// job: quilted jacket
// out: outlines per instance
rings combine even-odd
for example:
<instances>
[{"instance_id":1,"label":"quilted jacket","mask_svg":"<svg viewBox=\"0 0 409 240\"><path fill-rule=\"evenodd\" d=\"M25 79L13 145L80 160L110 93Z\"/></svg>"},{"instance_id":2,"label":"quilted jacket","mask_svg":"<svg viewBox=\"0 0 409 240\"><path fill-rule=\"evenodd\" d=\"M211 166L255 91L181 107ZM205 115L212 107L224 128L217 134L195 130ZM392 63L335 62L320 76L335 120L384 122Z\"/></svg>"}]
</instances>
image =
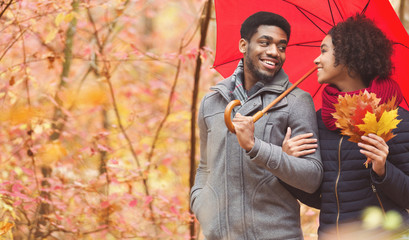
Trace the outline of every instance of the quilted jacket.
<instances>
[{"instance_id":1,"label":"quilted jacket","mask_svg":"<svg viewBox=\"0 0 409 240\"><path fill-rule=\"evenodd\" d=\"M321 117L321 111L317 111L317 118L319 130L319 144L321 148L321 154L324 170L324 174L323 181L319 190L313 194L306 194L295 189L287 188L303 202L310 206L320 209L320 217L319 236L324 237L328 231L333 230L342 223L359 220L362 216L362 210L370 206L376 206L382 208L386 211L394 210L398 212L406 219L408 218L409 200L409 112L403 108L399 108L398 112L399 116L398 119L403 119L393 131L396 136L387 142L389 149L389 153L386 164L386 176L381 180L372 170L370 164L367 169L363 164L366 160L365 156L359 152L358 144L348 141L348 137L342 135L337 131L331 131L326 128Z\"/></svg>"}]
</instances>

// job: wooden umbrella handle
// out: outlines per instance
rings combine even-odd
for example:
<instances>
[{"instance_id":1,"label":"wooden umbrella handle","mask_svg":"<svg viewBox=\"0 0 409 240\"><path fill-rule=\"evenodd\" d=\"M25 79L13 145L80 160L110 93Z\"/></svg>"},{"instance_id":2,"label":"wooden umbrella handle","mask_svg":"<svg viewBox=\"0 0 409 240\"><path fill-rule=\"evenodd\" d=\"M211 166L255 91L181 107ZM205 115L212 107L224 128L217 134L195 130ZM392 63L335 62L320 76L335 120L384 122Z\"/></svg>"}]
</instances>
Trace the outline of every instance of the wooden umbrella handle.
<instances>
[{"instance_id":1,"label":"wooden umbrella handle","mask_svg":"<svg viewBox=\"0 0 409 240\"><path fill-rule=\"evenodd\" d=\"M233 124L231 120L231 113L234 108L235 107L241 105L241 104L240 100L233 100L226 106L224 114L225 123L230 132L235 133L235 129Z\"/></svg>"},{"instance_id":2,"label":"wooden umbrella handle","mask_svg":"<svg viewBox=\"0 0 409 240\"><path fill-rule=\"evenodd\" d=\"M303 76L295 83L267 106L262 110L253 115L253 121L255 122L259 119L272 107L276 104L296 87L310 75L317 69L317 66L315 66ZM240 101L238 100L233 100L226 106L224 114L225 123L230 132L235 133L234 125L233 124L231 120L231 113L234 107L241 105Z\"/></svg>"}]
</instances>

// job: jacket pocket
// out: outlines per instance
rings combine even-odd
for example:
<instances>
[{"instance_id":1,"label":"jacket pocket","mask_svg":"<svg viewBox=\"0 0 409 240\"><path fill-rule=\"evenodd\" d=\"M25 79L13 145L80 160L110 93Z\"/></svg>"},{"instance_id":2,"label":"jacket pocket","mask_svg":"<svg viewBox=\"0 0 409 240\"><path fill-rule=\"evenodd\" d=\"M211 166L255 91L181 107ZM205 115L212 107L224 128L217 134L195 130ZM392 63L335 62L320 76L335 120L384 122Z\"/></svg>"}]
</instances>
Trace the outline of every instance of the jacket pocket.
<instances>
[{"instance_id":1,"label":"jacket pocket","mask_svg":"<svg viewBox=\"0 0 409 240\"><path fill-rule=\"evenodd\" d=\"M251 228L256 239L263 240L270 239L268 240L277 239L302 239L302 234L300 225L299 210L299 204L283 186L279 182L275 176L270 176L259 183L254 192L252 198L252 205L254 206L252 214Z\"/></svg>"},{"instance_id":2,"label":"jacket pocket","mask_svg":"<svg viewBox=\"0 0 409 240\"><path fill-rule=\"evenodd\" d=\"M203 188L200 193L196 198L193 204L192 209L201 226L203 233L207 240L218 239L222 238L221 230L220 228L221 224L220 213L221 215L220 203L216 191L207 183Z\"/></svg>"},{"instance_id":3,"label":"jacket pocket","mask_svg":"<svg viewBox=\"0 0 409 240\"><path fill-rule=\"evenodd\" d=\"M281 146L287 129L288 119L288 112L278 109L272 112L270 110L263 118L258 121L261 123L257 126L264 126L255 129L258 135L257 136L261 137L265 142L275 144L273 145Z\"/></svg>"}]
</instances>

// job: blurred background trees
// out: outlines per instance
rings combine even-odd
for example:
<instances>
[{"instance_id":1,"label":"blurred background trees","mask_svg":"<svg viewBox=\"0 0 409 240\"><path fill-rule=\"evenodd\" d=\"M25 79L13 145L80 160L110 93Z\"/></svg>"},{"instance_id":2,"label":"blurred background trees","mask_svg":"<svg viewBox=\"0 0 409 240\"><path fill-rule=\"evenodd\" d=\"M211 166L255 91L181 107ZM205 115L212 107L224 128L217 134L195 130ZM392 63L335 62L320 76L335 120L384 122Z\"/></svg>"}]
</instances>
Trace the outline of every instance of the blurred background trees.
<instances>
[{"instance_id":1,"label":"blurred background trees","mask_svg":"<svg viewBox=\"0 0 409 240\"><path fill-rule=\"evenodd\" d=\"M198 103L209 87L221 80L221 76L211 68L213 62L216 36L213 2L204 0L43 0L39 1L21 0L0 1L0 74L1 78L0 93L1 108L0 121L0 237L19 239L180 239L201 238L200 227L189 211L189 192L198 159L197 128L195 124ZM316 239L317 211L303 207L302 214L306 239ZM405 0L390 0L407 29L409 25L409 3Z\"/></svg>"}]
</instances>

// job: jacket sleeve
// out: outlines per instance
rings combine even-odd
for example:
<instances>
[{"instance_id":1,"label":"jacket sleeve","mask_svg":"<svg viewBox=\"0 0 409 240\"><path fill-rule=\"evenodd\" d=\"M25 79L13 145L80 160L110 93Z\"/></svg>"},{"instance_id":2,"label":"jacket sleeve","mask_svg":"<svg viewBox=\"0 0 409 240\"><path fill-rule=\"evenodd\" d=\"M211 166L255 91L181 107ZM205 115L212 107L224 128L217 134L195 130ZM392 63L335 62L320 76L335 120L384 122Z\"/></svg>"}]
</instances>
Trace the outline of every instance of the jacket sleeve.
<instances>
[{"instance_id":1,"label":"jacket sleeve","mask_svg":"<svg viewBox=\"0 0 409 240\"><path fill-rule=\"evenodd\" d=\"M391 163L387 162L386 165L386 172L385 176L381 181L377 178L375 173L371 169L371 175L372 181L376 187L377 191L380 191L386 195L402 208L409 209L409 177L408 173L403 172Z\"/></svg>"},{"instance_id":2,"label":"jacket sleeve","mask_svg":"<svg viewBox=\"0 0 409 240\"><path fill-rule=\"evenodd\" d=\"M200 193L202 189L206 184L209 171L207 165L207 128L204 118L204 100L202 100L198 116L198 121L200 141L200 160L199 165L196 172L195 178L195 182L190 192L190 206L193 210L193 205L196 198Z\"/></svg>"},{"instance_id":3,"label":"jacket sleeve","mask_svg":"<svg viewBox=\"0 0 409 240\"><path fill-rule=\"evenodd\" d=\"M280 180L279 180L282 185L297 199L308 206L318 209L321 209L321 190L320 188L316 191L313 193L308 193L301 190L293 187Z\"/></svg>"},{"instance_id":4,"label":"jacket sleeve","mask_svg":"<svg viewBox=\"0 0 409 240\"><path fill-rule=\"evenodd\" d=\"M306 192L311 193L315 192L319 187L321 183L323 174L323 168L320 155L319 146L315 153L300 157L289 156L283 151L281 146L278 146L271 143L265 142L255 137L255 146L248 153L252 161L263 166L284 182L291 186ZM297 96L290 107L288 121L286 125L292 129L292 135L294 136L305 133L313 133L314 137L318 139L318 130L314 105L311 97L308 93L304 93ZM284 127L282 137L283 140L286 131L286 127Z\"/></svg>"},{"instance_id":5,"label":"jacket sleeve","mask_svg":"<svg viewBox=\"0 0 409 240\"><path fill-rule=\"evenodd\" d=\"M395 137L388 142L390 152L385 166L386 168L386 173L383 179L379 179L375 173L371 170L371 179L376 189L386 195L390 199L394 201L397 205L403 208L409 209L409 137L409 112L403 109L400 109L398 118L402 119L398 126L398 128L394 130Z\"/></svg>"}]
</instances>

